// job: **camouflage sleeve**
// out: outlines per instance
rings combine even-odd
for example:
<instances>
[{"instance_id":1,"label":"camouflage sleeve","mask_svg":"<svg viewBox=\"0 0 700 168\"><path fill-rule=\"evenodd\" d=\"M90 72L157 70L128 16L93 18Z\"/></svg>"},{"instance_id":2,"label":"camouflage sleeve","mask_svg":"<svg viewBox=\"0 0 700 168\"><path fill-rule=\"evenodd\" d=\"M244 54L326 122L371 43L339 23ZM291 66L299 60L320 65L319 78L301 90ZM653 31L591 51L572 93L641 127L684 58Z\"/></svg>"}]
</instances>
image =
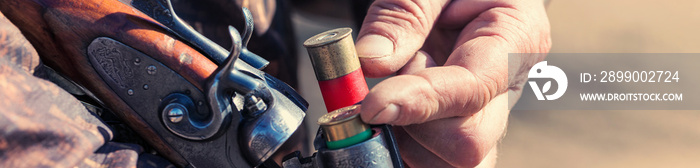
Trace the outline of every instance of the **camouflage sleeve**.
<instances>
[{"instance_id":1,"label":"camouflage sleeve","mask_svg":"<svg viewBox=\"0 0 700 168\"><path fill-rule=\"evenodd\" d=\"M13 25L1 12L0 14L0 61L9 63L16 66L19 66L21 69L30 73L34 73L34 69L38 66L39 62L39 57L36 51L26 39L22 35L18 28Z\"/></svg>"},{"instance_id":2,"label":"camouflage sleeve","mask_svg":"<svg viewBox=\"0 0 700 168\"><path fill-rule=\"evenodd\" d=\"M36 77L32 74L40 62L36 51L11 22L0 12L0 167L134 167L138 166L151 167L165 167L169 165L166 160L147 154L143 154L143 149L138 145L110 142L113 135L111 130L93 113L87 110L76 98L53 83Z\"/></svg>"}]
</instances>

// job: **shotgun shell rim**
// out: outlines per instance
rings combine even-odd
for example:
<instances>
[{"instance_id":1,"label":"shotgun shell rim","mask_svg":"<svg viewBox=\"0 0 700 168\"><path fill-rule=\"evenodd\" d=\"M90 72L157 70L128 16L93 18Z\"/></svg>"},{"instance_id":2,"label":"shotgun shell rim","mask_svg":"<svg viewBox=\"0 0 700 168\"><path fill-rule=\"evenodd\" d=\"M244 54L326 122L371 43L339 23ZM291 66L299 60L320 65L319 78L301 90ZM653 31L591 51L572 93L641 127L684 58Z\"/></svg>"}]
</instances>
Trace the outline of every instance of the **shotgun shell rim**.
<instances>
[{"instance_id":1,"label":"shotgun shell rim","mask_svg":"<svg viewBox=\"0 0 700 168\"><path fill-rule=\"evenodd\" d=\"M359 116L359 109L360 105L351 105L353 106L344 107L324 115L319 118L318 123L324 131L324 135L327 141L338 141L346 139L354 136L369 130L369 126L363 122Z\"/></svg>"},{"instance_id":2,"label":"shotgun shell rim","mask_svg":"<svg viewBox=\"0 0 700 168\"><path fill-rule=\"evenodd\" d=\"M317 80L331 80L348 74L360 68L360 63L355 48L353 40L351 37L352 28L339 28L327 31L316 35L306 40L303 44L306 47L312 62Z\"/></svg>"}]
</instances>

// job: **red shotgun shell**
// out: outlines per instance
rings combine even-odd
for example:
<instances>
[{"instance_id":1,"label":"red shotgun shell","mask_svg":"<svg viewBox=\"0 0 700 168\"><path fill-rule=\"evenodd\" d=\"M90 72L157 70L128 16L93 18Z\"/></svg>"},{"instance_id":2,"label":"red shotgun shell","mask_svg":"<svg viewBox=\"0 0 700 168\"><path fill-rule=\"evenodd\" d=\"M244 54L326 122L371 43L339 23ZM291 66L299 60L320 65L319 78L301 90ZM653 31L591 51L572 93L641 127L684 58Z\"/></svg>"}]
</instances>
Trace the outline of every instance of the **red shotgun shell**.
<instances>
[{"instance_id":1,"label":"red shotgun shell","mask_svg":"<svg viewBox=\"0 0 700 168\"><path fill-rule=\"evenodd\" d=\"M338 28L318 34L306 40L303 44L307 49L313 65L316 77L318 79L320 88L323 96L326 107L329 112L348 106L359 103L366 95L369 91L361 69L359 59L356 52L353 40L351 35L352 29L348 28Z\"/></svg>"}]
</instances>

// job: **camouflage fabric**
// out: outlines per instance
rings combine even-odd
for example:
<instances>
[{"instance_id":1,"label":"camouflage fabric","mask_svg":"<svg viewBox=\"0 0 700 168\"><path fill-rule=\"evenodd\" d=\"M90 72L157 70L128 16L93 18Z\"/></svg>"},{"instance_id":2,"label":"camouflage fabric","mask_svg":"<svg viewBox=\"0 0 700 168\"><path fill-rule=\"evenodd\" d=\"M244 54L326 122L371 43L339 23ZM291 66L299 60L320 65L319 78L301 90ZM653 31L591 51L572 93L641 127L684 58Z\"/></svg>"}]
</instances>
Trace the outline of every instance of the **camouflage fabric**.
<instances>
[{"instance_id":1,"label":"camouflage fabric","mask_svg":"<svg viewBox=\"0 0 700 168\"><path fill-rule=\"evenodd\" d=\"M143 153L143 149L138 145L112 142L113 134L111 129L93 113L87 110L85 106L70 94L53 83L36 77L32 75L40 64L37 53L27 40L22 36L20 31L0 13L0 167L165 167L172 166L165 160L150 154Z\"/></svg>"}]
</instances>

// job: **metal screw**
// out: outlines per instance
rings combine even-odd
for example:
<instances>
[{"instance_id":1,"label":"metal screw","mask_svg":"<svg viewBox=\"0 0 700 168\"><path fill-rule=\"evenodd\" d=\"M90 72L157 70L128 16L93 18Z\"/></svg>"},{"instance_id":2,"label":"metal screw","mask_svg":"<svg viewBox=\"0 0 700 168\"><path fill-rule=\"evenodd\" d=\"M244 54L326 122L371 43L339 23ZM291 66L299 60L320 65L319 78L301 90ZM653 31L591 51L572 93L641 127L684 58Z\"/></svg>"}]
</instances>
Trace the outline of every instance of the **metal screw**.
<instances>
[{"instance_id":1,"label":"metal screw","mask_svg":"<svg viewBox=\"0 0 700 168\"><path fill-rule=\"evenodd\" d=\"M129 94L130 96L134 94L134 90L132 89L128 89L127 92L128 96Z\"/></svg>"},{"instance_id":2,"label":"metal screw","mask_svg":"<svg viewBox=\"0 0 700 168\"><path fill-rule=\"evenodd\" d=\"M250 117L254 117L260 114L267 109L267 106L263 100L253 95L251 95L246 97L245 106L246 110L247 108L247 113L245 113L246 115Z\"/></svg>"},{"instance_id":3,"label":"metal screw","mask_svg":"<svg viewBox=\"0 0 700 168\"><path fill-rule=\"evenodd\" d=\"M147 68L147 73L151 75L157 74L156 73L157 69L156 68L154 65L149 65Z\"/></svg>"},{"instance_id":4,"label":"metal screw","mask_svg":"<svg viewBox=\"0 0 700 168\"><path fill-rule=\"evenodd\" d=\"M164 109L164 112L167 112L167 117L168 117L170 122L175 123L182 121L185 112L187 112L187 110L185 106L179 103L170 103L172 104L168 104Z\"/></svg>"},{"instance_id":5,"label":"metal screw","mask_svg":"<svg viewBox=\"0 0 700 168\"><path fill-rule=\"evenodd\" d=\"M139 65L141 61L140 58L135 58L134 63L135 65Z\"/></svg>"}]
</instances>

